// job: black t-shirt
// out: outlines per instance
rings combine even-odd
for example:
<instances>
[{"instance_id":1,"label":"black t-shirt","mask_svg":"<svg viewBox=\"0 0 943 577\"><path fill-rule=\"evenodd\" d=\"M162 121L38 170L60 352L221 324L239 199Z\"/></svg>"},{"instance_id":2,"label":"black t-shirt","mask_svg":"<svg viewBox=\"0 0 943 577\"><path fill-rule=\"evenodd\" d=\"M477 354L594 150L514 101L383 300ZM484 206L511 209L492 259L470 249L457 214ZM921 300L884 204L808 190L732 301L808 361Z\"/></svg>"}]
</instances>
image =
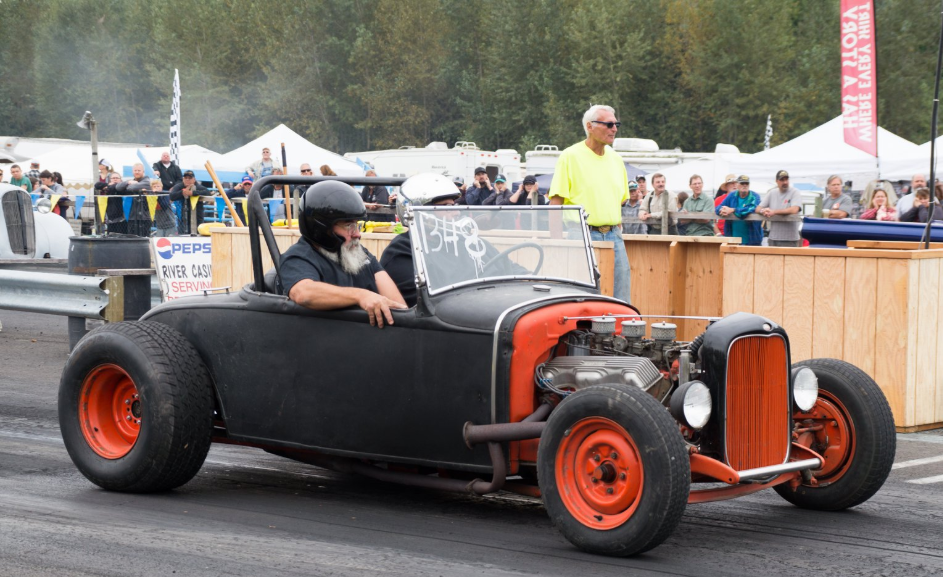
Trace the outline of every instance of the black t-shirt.
<instances>
[{"instance_id":1,"label":"black t-shirt","mask_svg":"<svg viewBox=\"0 0 943 577\"><path fill-rule=\"evenodd\" d=\"M378 289L375 278L375 274L383 270L375 257L362 247L363 252L369 256L369 262L355 276L344 271L339 263L335 263L318 252L305 240L301 239L281 255L280 263L282 284L285 296L289 294L292 287L300 281L306 279L341 287L350 287L366 289L378 293Z\"/></svg>"},{"instance_id":2,"label":"black t-shirt","mask_svg":"<svg viewBox=\"0 0 943 577\"><path fill-rule=\"evenodd\" d=\"M381 254L380 264L396 284L408 307L416 306L418 297L415 277L411 241L408 233L404 233L395 237Z\"/></svg>"}]
</instances>

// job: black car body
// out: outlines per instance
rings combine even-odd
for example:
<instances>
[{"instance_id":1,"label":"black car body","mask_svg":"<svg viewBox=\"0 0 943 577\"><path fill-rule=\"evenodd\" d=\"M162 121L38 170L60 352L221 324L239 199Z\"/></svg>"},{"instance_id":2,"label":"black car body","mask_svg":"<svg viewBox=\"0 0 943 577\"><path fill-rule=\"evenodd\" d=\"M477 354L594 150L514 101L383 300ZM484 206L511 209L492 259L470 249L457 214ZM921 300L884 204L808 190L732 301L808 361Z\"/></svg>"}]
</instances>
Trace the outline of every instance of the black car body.
<instances>
[{"instance_id":1,"label":"black car body","mask_svg":"<svg viewBox=\"0 0 943 577\"><path fill-rule=\"evenodd\" d=\"M834 360L812 360L792 366L787 333L768 319L743 313L716 320L692 342L676 341L670 322L648 324L633 306L599 294L599 275L585 223L578 207L404 207L414 252L420 303L411 309L393 312L395 324L378 331L361 309L308 310L273 292L272 278L263 276L258 226L275 263L278 255L256 191L266 183L299 182L298 177L270 177L254 183L249 204L255 283L235 292L184 298L156 307L138 322L106 326L80 341L64 372L60 393L60 418L68 450L83 473L104 488L128 491L164 490L185 483L200 468L210 441L247 444L311 464L403 483L481 493L504 489L542 497L555 524L578 547L603 554L628 555L651 549L670 535L688 503L726 499L771 487L803 508L842 509L862 503L882 486L894 457L894 429L887 403L872 380L853 366ZM529 211L530 229L520 230L519 211ZM346 179L390 186L391 179ZM172 371L160 363L190 368Z\"/></svg>"}]
</instances>

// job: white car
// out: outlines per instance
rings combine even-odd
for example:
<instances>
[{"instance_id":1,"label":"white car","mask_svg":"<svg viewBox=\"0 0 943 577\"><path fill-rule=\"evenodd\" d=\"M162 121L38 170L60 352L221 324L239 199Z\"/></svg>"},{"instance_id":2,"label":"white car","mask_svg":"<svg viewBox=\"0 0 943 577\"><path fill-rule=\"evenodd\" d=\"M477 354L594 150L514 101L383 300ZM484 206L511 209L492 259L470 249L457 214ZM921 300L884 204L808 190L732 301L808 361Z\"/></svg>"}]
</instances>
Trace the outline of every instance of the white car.
<instances>
[{"instance_id":1,"label":"white car","mask_svg":"<svg viewBox=\"0 0 943 577\"><path fill-rule=\"evenodd\" d=\"M25 259L44 258L63 259L68 258L69 238L75 234L68 221L58 215L48 212L44 213L34 210L31 196L24 189L5 183L0 183L0 245L0 259Z\"/></svg>"}]
</instances>

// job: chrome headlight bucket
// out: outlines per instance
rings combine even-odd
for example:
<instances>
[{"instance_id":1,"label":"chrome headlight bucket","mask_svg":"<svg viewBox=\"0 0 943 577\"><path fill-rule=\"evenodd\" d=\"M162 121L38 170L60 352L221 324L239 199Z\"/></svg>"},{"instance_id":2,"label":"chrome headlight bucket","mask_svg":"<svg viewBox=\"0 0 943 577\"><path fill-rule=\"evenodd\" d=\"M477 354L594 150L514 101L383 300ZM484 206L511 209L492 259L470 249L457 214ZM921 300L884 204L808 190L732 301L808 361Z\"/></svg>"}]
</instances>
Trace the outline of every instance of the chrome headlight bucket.
<instances>
[{"instance_id":1,"label":"chrome headlight bucket","mask_svg":"<svg viewBox=\"0 0 943 577\"><path fill-rule=\"evenodd\" d=\"M797 407L804 412L811 410L815 406L818 396L819 387L817 377L812 369L805 367L797 367L792 370L793 392L794 401Z\"/></svg>"},{"instance_id":2,"label":"chrome headlight bucket","mask_svg":"<svg viewBox=\"0 0 943 577\"><path fill-rule=\"evenodd\" d=\"M712 401L709 389L703 382L694 380L685 383L678 388L672 396L670 403L670 412L675 419L693 429L701 429L706 425L710 418L712 410Z\"/></svg>"}]
</instances>

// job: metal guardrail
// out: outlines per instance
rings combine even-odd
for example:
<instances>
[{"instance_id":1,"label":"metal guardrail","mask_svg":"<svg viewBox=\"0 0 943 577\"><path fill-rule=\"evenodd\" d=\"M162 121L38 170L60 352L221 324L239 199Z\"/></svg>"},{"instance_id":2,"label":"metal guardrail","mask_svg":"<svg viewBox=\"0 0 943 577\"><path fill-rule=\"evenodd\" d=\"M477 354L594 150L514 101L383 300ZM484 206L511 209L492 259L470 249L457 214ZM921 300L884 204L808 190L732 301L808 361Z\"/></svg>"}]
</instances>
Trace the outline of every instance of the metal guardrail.
<instances>
[{"instance_id":1,"label":"metal guardrail","mask_svg":"<svg viewBox=\"0 0 943 577\"><path fill-rule=\"evenodd\" d=\"M108 277L100 276L84 276L49 273L0 270L0 309L70 316L105 320L105 310L109 303Z\"/></svg>"}]
</instances>

